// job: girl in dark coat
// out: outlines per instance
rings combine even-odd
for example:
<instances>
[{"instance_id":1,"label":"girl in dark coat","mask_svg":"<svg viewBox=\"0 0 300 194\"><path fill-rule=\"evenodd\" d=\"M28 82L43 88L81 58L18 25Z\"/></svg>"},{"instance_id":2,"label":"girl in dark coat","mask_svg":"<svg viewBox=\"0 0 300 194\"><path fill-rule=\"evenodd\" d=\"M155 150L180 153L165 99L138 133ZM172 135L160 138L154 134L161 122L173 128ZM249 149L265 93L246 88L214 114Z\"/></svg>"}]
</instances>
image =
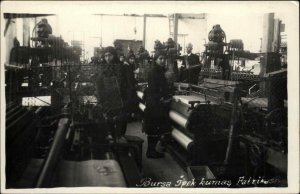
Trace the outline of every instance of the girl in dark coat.
<instances>
[{"instance_id":1,"label":"girl in dark coat","mask_svg":"<svg viewBox=\"0 0 300 194\"><path fill-rule=\"evenodd\" d=\"M170 99L167 82L165 75L165 69L166 57L165 53L157 51L154 57L154 63L148 74L148 87L145 96L146 107L145 112L145 131L147 135L148 145L147 153L146 154L148 158L159 158L164 157L164 154L157 152L155 148L157 143L160 139L160 136L164 133L169 129L168 120L169 120L168 115L168 108L165 103Z\"/></svg>"},{"instance_id":2,"label":"girl in dark coat","mask_svg":"<svg viewBox=\"0 0 300 194\"><path fill-rule=\"evenodd\" d=\"M105 64L101 65L100 71L96 79L96 90L99 103L102 107L102 110L107 121L107 126L111 131L116 140L125 140L123 137L126 131L127 120L126 117L126 101L128 98L128 89L130 86L129 80L125 69L123 65L121 65L117 57L116 50L112 47L107 47L104 52L104 63Z\"/></svg>"}]
</instances>

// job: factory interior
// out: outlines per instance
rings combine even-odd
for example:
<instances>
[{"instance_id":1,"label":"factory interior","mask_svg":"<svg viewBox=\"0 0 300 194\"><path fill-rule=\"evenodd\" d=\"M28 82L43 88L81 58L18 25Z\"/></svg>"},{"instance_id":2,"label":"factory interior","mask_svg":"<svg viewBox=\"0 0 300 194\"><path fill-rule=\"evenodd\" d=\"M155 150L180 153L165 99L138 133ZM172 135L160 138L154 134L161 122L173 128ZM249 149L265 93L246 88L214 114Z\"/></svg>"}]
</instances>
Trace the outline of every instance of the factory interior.
<instances>
[{"instance_id":1,"label":"factory interior","mask_svg":"<svg viewBox=\"0 0 300 194\"><path fill-rule=\"evenodd\" d=\"M205 13L187 13L137 14L133 11L119 14L103 13L99 12L87 15L69 15L30 13L2 13L4 45L3 64L5 72L5 151L5 189L42 188L94 187L148 188L157 187L227 187L233 188L256 187L287 187L288 142L287 47L286 17L278 12L246 14L240 16ZM116 52L116 64L128 74L128 84L119 80L115 82L108 79L100 84L99 77L110 55ZM161 80L166 80L166 88L161 93L168 91L168 97L154 105L150 103L152 81L159 85ZM156 53L164 53L164 69L162 78L152 72L160 56ZM150 124L157 125L155 134L149 134ZM151 107L159 112L155 115L148 113ZM124 101L122 95L123 89L129 94ZM238 28L235 23L242 20Z\"/></svg>"}]
</instances>

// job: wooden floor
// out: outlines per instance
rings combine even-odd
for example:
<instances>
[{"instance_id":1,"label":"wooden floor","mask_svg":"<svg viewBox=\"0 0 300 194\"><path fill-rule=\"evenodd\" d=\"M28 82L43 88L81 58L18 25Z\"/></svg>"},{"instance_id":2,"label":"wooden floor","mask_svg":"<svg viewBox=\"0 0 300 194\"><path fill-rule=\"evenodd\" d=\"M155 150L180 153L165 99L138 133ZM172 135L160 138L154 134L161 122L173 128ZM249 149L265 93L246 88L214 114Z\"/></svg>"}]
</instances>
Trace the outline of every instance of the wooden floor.
<instances>
[{"instance_id":1,"label":"wooden floor","mask_svg":"<svg viewBox=\"0 0 300 194\"><path fill-rule=\"evenodd\" d=\"M147 149L147 137L145 133L142 133L141 127L141 123L139 122L132 122L134 123L129 123L127 127L126 135L130 135L137 136L143 139L144 140L143 149L143 177L146 178L151 178L151 181L162 182L171 182L173 187L175 185L177 180L187 180L187 175L185 171L179 166L169 153L165 153L165 157L160 159L148 159L145 154Z\"/></svg>"}]
</instances>

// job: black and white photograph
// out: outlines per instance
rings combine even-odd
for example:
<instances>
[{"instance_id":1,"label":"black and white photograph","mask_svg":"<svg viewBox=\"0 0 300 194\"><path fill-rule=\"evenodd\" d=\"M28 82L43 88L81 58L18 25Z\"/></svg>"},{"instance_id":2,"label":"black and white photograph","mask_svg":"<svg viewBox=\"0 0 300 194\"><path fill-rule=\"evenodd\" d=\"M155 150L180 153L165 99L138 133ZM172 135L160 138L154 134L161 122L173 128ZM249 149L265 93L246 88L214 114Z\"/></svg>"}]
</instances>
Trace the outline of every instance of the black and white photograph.
<instances>
[{"instance_id":1,"label":"black and white photograph","mask_svg":"<svg viewBox=\"0 0 300 194\"><path fill-rule=\"evenodd\" d=\"M228 2L214 1L87 1L2 1L1 6L1 182L1 193L199 193L259 193L299 193L299 2L293 1Z\"/></svg>"}]
</instances>

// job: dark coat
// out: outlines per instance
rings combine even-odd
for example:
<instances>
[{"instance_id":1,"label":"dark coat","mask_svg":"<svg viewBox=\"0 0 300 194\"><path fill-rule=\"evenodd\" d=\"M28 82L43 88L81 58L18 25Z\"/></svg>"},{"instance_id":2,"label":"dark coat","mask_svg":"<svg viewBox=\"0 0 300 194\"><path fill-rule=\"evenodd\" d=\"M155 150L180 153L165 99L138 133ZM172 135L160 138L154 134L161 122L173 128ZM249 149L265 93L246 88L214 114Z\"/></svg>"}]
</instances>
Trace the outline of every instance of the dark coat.
<instances>
[{"instance_id":1,"label":"dark coat","mask_svg":"<svg viewBox=\"0 0 300 194\"><path fill-rule=\"evenodd\" d=\"M229 59L227 58L223 58L223 59L219 64L219 65L222 69L222 79L227 80L231 79L230 78L230 68Z\"/></svg>"},{"instance_id":2,"label":"dark coat","mask_svg":"<svg viewBox=\"0 0 300 194\"><path fill-rule=\"evenodd\" d=\"M155 107L162 101L159 99L163 98L167 98L168 96L168 90L167 81L165 75L165 69L157 65L153 65L148 74L148 86L145 99L146 101L146 105L149 107Z\"/></svg>"},{"instance_id":3,"label":"dark coat","mask_svg":"<svg viewBox=\"0 0 300 194\"><path fill-rule=\"evenodd\" d=\"M135 79L133 70L131 66L126 64L123 64L123 67L126 75L127 87L126 94L124 99L126 110L127 108L128 113L132 113L136 111L138 108L138 99L136 91L137 85L138 84L136 79Z\"/></svg>"},{"instance_id":4,"label":"dark coat","mask_svg":"<svg viewBox=\"0 0 300 194\"><path fill-rule=\"evenodd\" d=\"M189 66L198 65L200 64L199 57L198 55L191 53L191 54L190 56L186 55L184 56L185 62L185 64L189 64Z\"/></svg>"},{"instance_id":5,"label":"dark coat","mask_svg":"<svg viewBox=\"0 0 300 194\"><path fill-rule=\"evenodd\" d=\"M169 98L169 93L168 88L167 81L165 77L165 70L161 67L157 65L153 65L148 74L148 87L145 93L145 100L146 104L145 115L145 130L148 135L158 135L166 131L168 127L167 123L168 119L168 108L163 101Z\"/></svg>"},{"instance_id":6,"label":"dark coat","mask_svg":"<svg viewBox=\"0 0 300 194\"><path fill-rule=\"evenodd\" d=\"M196 85L198 84L199 74L201 70L201 66L199 65L195 65L189 68L188 69L183 67L181 69L180 67L179 74L179 82L188 83Z\"/></svg>"},{"instance_id":7,"label":"dark coat","mask_svg":"<svg viewBox=\"0 0 300 194\"><path fill-rule=\"evenodd\" d=\"M96 90L99 103L103 105L105 110L108 109L117 111L126 108L126 102L129 97L130 93L132 90L132 85L128 73L126 69L123 65L119 64L115 64L109 65L104 63L100 68L98 75L96 79Z\"/></svg>"}]
</instances>

